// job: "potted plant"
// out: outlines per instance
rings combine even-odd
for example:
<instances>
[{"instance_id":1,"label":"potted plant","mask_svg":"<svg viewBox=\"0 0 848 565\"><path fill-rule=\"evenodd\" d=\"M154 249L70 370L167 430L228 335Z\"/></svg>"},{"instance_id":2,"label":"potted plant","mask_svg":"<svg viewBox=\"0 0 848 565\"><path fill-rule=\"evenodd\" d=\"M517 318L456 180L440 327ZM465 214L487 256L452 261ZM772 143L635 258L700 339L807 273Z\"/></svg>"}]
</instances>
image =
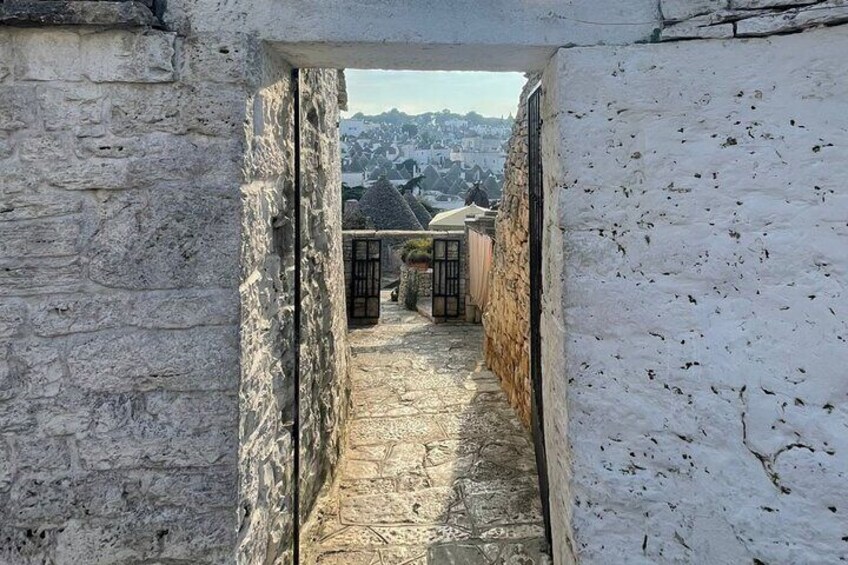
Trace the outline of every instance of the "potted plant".
<instances>
[{"instance_id":1,"label":"potted plant","mask_svg":"<svg viewBox=\"0 0 848 565\"><path fill-rule=\"evenodd\" d=\"M407 265L418 270L426 270L430 268L432 260L432 255L430 251L417 249L410 252L407 257L406 261Z\"/></svg>"},{"instance_id":2,"label":"potted plant","mask_svg":"<svg viewBox=\"0 0 848 565\"><path fill-rule=\"evenodd\" d=\"M408 266L420 270L425 270L430 267L432 260L432 240L425 238L408 240L404 245L401 252L401 259Z\"/></svg>"}]
</instances>

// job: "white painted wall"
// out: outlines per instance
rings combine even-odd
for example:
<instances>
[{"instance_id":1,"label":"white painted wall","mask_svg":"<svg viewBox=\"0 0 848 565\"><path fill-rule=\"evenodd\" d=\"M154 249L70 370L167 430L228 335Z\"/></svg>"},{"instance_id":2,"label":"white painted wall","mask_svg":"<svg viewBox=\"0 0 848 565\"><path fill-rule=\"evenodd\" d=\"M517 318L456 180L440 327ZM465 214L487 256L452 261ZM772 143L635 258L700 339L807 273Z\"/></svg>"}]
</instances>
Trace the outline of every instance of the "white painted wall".
<instances>
[{"instance_id":1,"label":"white painted wall","mask_svg":"<svg viewBox=\"0 0 848 565\"><path fill-rule=\"evenodd\" d=\"M562 535L571 515L575 547L580 563L834 563L848 556L848 339L846 281L848 274L848 27L759 40L561 49L546 71L545 148L548 195L544 319L546 420L555 529ZM563 564L570 562L567 536L558 535L556 550Z\"/></svg>"}]
</instances>

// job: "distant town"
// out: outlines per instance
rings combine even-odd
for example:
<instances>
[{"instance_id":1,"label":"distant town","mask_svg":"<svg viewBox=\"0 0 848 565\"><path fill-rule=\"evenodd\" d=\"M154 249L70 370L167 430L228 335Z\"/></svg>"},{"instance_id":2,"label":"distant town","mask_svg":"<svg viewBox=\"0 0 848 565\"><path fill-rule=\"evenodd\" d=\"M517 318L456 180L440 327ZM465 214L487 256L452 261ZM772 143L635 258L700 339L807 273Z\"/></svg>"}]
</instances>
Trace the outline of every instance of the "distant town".
<instances>
[{"instance_id":1,"label":"distant town","mask_svg":"<svg viewBox=\"0 0 848 565\"><path fill-rule=\"evenodd\" d=\"M493 202L501 198L507 145L514 117L502 118L485 117L473 112L463 115L453 113L448 110L412 115L394 109L381 114L370 116L358 113L340 122L342 162L342 181L346 197L355 198L382 178L403 192L409 192L429 208L439 210L450 210L464 206L466 193L473 188L482 189Z\"/></svg>"}]
</instances>

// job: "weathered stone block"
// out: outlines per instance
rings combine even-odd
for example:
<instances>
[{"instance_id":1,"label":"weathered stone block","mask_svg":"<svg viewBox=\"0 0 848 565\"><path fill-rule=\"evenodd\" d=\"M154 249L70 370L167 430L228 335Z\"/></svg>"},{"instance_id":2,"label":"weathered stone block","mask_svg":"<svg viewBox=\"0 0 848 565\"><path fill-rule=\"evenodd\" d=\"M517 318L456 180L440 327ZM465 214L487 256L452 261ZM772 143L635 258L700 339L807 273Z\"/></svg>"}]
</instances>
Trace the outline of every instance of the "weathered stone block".
<instances>
[{"instance_id":1,"label":"weathered stone block","mask_svg":"<svg viewBox=\"0 0 848 565\"><path fill-rule=\"evenodd\" d=\"M149 1L123 0L108 1L100 0L6 0L0 7L0 23L10 25L38 26L53 25L71 25L125 27L155 25L157 21L151 10Z\"/></svg>"},{"instance_id":2,"label":"weathered stone block","mask_svg":"<svg viewBox=\"0 0 848 565\"><path fill-rule=\"evenodd\" d=\"M232 85L215 85L211 84L191 85L181 84L175 87L150 85L145 87L112 85L110 89L112 100L112 132L118 135L134 135L159 131L179 134L191 132L207 135L235 136L242 128L247 96L242 88Z\"/></svg>"},{"instance_id":3,"label":"weathered stone block","mask_svg":"<svg viewBox=\"0 0 848 565\"><path fill-rule=\"evenodd\" d=\"M0 260L0 295L29 295L50 292L72 291L83 286L84 275L83 266L77 257L56 258Z\"/></svg>"},{"instance_id":4,"label":"weathered stone block","mask_svg":"<svg viewBox=\"0 0 848 565\"><path fill-rule=\"evenodd\" d=\"M26 138L18 143L18 155L21 161L37 166L56 166L57 161L66 161L72 154L70 141L65 135L57 134L46 134Z\"/></svg>"},{"instance_id":5,"label":"weathered stone block","mask_svg":"<svg viewBox=\"0 0 848 565\"><path fill-rule=\"evenodd\" d=\"M47 337L125 327L135 327L153 329L184 329L201 325L219 325L234 324L238 322L238 302L234 291L218 290L179 290L136 293L112 293L105 295L94 295L84 294L49 297L37 303L33 309L31 323L35 334Z\"/></svg>"},{"instance_id":6,"label":"weathered stone block","mask_svg":"<svg viewBox=\"0 0 848 565\"><path fill-rule=\"evenodd\" d=\"M36 117L34 100L35 96L35 87L27 85L11 85L9 86L0 86L0 130L13 131L28 127L34 124Z\"/></svg>"},{"instance_id":7,"label":"weathered stone block","mask_svg":"<svg viewBox=\"0 0 848 565\"><path fill-rule=\"evenodd\" d=\"M0 529L0 562L9 563L17 565L21 563L27 565L48 562L53 559L57 528L48 526L40 527L17 527L4 523Z\"/></svg>"},{"instance_id":8,"label":"weathered stone block","mask_svg":"<svg viewBox=\"0 0 848 565\"><path fill-rule=\"evenodd\" d=\"M833 0L818 4L806 10L802 8L740 20L736 25L737 35L741 37L753 37L792 32L812 27L824 25L833 25L848 22L848 6L839 0Z\"/></svg>"},{"instance_id":9,"label":"weathered stone block","mask_svg":"<svg viewBox=\"0 0 848 565\"><path fill-rule=\"evenodd\" d=\"M55 257L73 255L79 250L80 228L78 218L72 217L66 219L56 220L39 220L23 223L0 222L0 259L32 257Z\"/></svg>"},{"instance_id":10,"label":"weathered stone block","mask_svg":"<svg viewBox=\"0 0 848 565\"><path fill-rule=\"evenodd\" d=\"M13 377L23 397L30 400L45 398L52 398L58 395L63 381L67 375L64 360L55 344L28 339L14 342L10 346L8 360L13 372Z\"/></svg>"},{"instance_id":11,"label":"weathered stone block","mask_svg":"<svg viewBox=\"0 0 848 565\"><path fill-rule=\"evenodd\" d=\"M140 139L145 157L133 159L128 166L128 183L132 186L154 186L159 183L174 181L190 181L196 185L223 187L229 185L241 176L243 146L239 140L226 140L200 135L184 135L180 136L156 133L144 136Z\"/></svg>"},{"instance_id":12,"label":"weathered stone block","mask_svg":"<svg viewBox=\"0 0 848 565\"><path fill-rule=\"evenodd\" d=\"M22 326L27 319L28 315L28 311L25 302L6 299L0 306L0 338L4 338L13 336L20 332Z\"/></svg>"},{"instance_id":13,"label":"weathered stone block","mask_svg":"<svg viewBox=\"0 0 848 565\"><path fill-rule=\"evenodd\" d=\"M765 8L784 8L814 4L818 3L822 0L730 0L730 8L742 10L755 10Z\"/></svg>"},{"instance_id":14,"label":"weathered stone block","mask_svg":"<svg viewBox=\"0 0 848 565\"><path fill-rule=\"evenodd\" d=\"M17 177L18 172L6 169L7 176L0 181L0 222L37 219L68 215L82 210L82 197L76 194L48 189L38 189L34 187L20 186L18 182L26 183L27 179ZM37 181L38 177L34 174L29 177L28 181Z\"/></svg>"},{"instance_id":15,"label":"weathered stone block","mask_svg":"<svg viewBox=\"0 0 848 565\"><path fill-rule=\"evenodd\" d=\"M663 28L661 34L661 40L666 41L685 39L709 39L732 38L734 34L733 24L731 23L712 25L712 21L711 16L699 16Z\"/></svg>"},{"instance_id":16,"label":"weathered stone block","mask_svg":"<svg viewBox=\"0 0 848 565\"><path fill-rule=\"evenodd\" d=\"M181 437L174 433L164 433L157 437L139 437L132 434L115 437L86 437L77 441L81 465L86 469L97 470L130 469L149 467L160 468L202 467L220 465L235 465L238 440L238 431L234 427L230 429L213 429L196 432L190 437Z\"/></svg>"},{"instance_id":17,"label":"weathered stone block","mask_svg":"<svg viewBox=\"0 0 848 565\"><path fill-rule=\"evenodd\" d=\"M182 46L182 61L180 69L180 78L190 82L222 82L245 83L250 79L250 73L257 59L257 47L247 34L237 33L201 33L186 38Z\"/></svg>"},{"instance_id":18,"label":"weathered stone block","mask_svg":"<svg viewBox=\"0 0 848 565\"><path fill-rule=\"evenodd\" d=\"M113 190L135 188L128 179L126 162L107 159L89 159L80 161L72 161L62 167L44 167L41 172L45 180L52 186L69 190Z\"/></svg>"},{"instance_id":19,"label":"weathered stone block","mask_svg":"<svg viewBox=\"0 0 848 565\"><path fill-rule=\"evenodd\" d=\"M238 223L239 203L237 195L225 190L201 189L147 190L105 197L100 206L102 222L87 251L91 279L107 286L135 289L158 289L200 286L235 287L238 275Z\"/></svg>"},{"instance_id":20,"label":"weathered stone block","mask_svg":"<svg viewBox=\"0 0 848 565\"><path fill-rule=\"evenodd\" d=\"M100 33L82 35L80 49L83 73L92 82L118 82L147 83L170 82L174 80L174 70L173 66L175 33L152 31L144 33L122 31L111 31Z\"/></svg>"},{"instance_id":21,"label":"weathered stone block","mask_svg":"<svg viewBox=\"0 0 848 565\"><path fill-rule=\"evenodd\" d=\"M49 131L57 130L64 131L71 129L77 136L102 135L103 129L100 125L103 121L107 101L103 87L86 83L81 83L70 86L60 87L40 85L37 90L37 98L41 116L45 129Z\"/></svg>"},{"instance_id":22,"label":"weathered stone block","mask_svg":"<svg viewBox=\"0 0 848 565\"><path fill-rule=\"evenodd\" d=\"M661 0L661 9L664 20L679 21L685 20L699 15L711 13L728 7L728 0Z\"/></svg>"},{"instance_id":23,"label":"weathered stone block","mask_svg":"<svg viewBox=\"0 0 848 565\"><path fill-rule=\"evenodd\" d=\"M70 377L77 386L93 391L123 392L160 390L191 391L231 390L236 386L238 377L238 337L235 327L218 327L163 331L104 332L73 337L67 358Z\"/></svg>"},{"instance_id":24,"label":"weathered stone block","mask_svg":"<svg viewBox=\"0 0 848 565\"><path fill-rule=\"evenodd\" d=\"M77 81L82 79L82 63L80 59L80 36L77 32L53 30L46 33L40 30L30 29L15 35L15 45L18 56L15 77L22 80L47 81L57 80L68 81Z\"/></svg>"},{"instance_id":25,"label":"weathered stone block","mask_svg":"<svg viewBox=\"0 0 848 565\"><path fill-rule=\"evenodd\" d=\"M4 30L0 32L0 83L2 83L6 78L12 74L13 54L12 34L9 32Z\"/></svg>"}]
</instances>

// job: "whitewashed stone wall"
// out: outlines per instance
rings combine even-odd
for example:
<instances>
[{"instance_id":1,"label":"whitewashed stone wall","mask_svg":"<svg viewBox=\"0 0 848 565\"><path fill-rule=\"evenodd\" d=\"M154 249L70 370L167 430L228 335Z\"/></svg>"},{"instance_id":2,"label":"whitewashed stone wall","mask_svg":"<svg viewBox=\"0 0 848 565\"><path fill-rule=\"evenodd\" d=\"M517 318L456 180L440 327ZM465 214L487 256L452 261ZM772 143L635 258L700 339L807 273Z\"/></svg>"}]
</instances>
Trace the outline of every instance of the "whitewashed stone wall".
<instances>
[{"instance_id":1,"label":"whitewashed stone wall","mask_svg":"<svg viewBox=\"0 0 848 565\"><path fill-rule=\"evenodd\" d=\"M183 34L149 30L104 31L85 28L0 29L0 364L0 563L14 564L39 562L96 564L142 562L241 563L287 562L292 541L291 496L293 213L293 99L287 64L243 33ZM300 484L305 515L336 459L346 411L346 354L339 208L337 71L306 71L304 75L304 236L303 344L307 351L302 369L304 459Z\"/></svg>"},{"instance_id":2,"label":"whitewashed stone wall","mask_svg":"<svg viewBox=\"0 0 848 565\"><path fill-rule=\"evenodd\" d=\"M545 73L544 145L548 204L544 311L546 424L557 554L563 562L602 563L834 563L848 555L848 495L845 490L848 456L845 366L848 362L845 279L848 268L848 33L839 27L801 34L746 41L703 41L642 46L563 49Z\"/></svg>"},{"instance_id":3,"label":"whitewashed stone wall","mask_svg":"<svg viewBox=\"0 0 848 565\"><path fill-rule=\"evenodd\" d=\"M239 195L242 160L241 130L247 81L238 62L215 51L203 53L193 48L199 41L160 31L148 32L1 28L0 33L0 400L0 560L3 564L171 562L222 563L232 558L236 537L239 347L238 335Z\"/></svg>"}]
</instances>

